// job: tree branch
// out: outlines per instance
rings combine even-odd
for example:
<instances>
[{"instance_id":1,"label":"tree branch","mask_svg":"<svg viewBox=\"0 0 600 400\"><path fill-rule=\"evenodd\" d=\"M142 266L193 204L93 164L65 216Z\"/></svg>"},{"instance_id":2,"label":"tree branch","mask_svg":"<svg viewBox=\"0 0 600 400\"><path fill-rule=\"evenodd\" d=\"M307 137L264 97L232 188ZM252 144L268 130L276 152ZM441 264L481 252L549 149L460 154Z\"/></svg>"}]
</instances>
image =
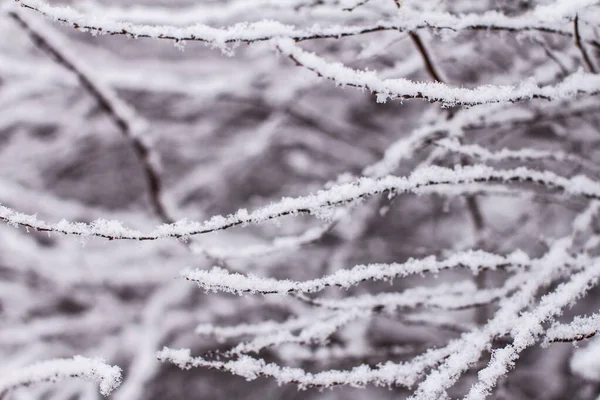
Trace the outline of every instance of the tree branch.
<instances>
[{"instance_id":1,"label":"tree branch","mask_svg":"<svg viewBox=\"0 0 600 400\"><path fill-rule=\"evenodd\" d=\"M596 73L596 69L583 44L581 38L579 28L579 22L578 15L576 15L573 21L574 27L574 32L575 42L582 55L582 57L586 65L589 72Z\"/></svg>"}]
</instances>

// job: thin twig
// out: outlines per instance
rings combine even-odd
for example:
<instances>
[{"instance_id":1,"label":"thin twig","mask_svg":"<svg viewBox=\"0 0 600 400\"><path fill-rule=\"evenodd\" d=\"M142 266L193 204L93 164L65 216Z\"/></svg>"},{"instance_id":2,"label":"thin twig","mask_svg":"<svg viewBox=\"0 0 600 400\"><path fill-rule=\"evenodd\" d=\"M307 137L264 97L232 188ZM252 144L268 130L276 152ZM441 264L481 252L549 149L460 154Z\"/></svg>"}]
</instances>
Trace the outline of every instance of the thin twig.
<instances>
[{"instance_id":1,"label":"thin twig","mask_svg":"<svg viewBox=\"0 0 600 400\"><path fill-rule=\"evenodd\" d=\"M559 69L560 69L563 76L568 76L569 72L565 65L559 59L546 44L543 40L536 40L537 43L541 46L548 57L549 58L558 65Z\"/></svg>"},{"instance_id":2,"label":"thin twig","mask_svg":"<svg viewBox=\"0 0 600 400\"><path fill-rule=\"evenodd\" d=\"M424 61L428 73L436 82L444 83L444 78L443 80L439 72L436 68L428 51L426 47L417 32L412 31L408 34L419 51Z\"/></svg>"},{"instance_id":3,"label":"thin twig","mask_svg":"<svg viewBox=\"0 0 600 400\"><path fill-rule=\"evenodd\" d=\"M582 55L584 61L586 65L589 72L596 73L596 69L583 44L581 38L579 28L579 24L578 15L576 15L573 22L574 24L574 32L575 42Z\"/></svg>"}]
</instances>

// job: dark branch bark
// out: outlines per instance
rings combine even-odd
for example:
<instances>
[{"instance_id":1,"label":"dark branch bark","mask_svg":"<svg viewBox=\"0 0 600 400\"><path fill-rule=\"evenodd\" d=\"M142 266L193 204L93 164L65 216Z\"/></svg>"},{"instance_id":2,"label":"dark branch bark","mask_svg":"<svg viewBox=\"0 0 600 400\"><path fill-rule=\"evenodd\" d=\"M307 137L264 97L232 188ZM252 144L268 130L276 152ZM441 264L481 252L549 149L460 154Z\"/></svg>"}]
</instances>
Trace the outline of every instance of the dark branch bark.
<instances>
[{"instance_id":1,"label":"dark branch bark","mask_svg":"<svg viewBox=\"0 0 600 400\"><path fill-rule=\"evenodd\" d=\"M574 26L574 33L575 41L576 45L580 51L585 64L589 72L596 73L596 69L591 59L582 42L579 29L579 24L578 15L576 15L573 22Z\"/></svg>"}]
</instances>

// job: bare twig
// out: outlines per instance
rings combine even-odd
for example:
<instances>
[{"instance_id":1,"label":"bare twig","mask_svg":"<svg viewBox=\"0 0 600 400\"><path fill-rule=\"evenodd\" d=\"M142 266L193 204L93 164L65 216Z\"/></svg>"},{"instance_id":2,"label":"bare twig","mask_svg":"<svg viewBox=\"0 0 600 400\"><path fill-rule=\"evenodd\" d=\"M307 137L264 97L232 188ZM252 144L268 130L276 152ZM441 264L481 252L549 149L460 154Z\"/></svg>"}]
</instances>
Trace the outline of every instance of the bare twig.
<instances>
[{"instance_id":1,"label":"bare twig","mask_svg":"<svg viewBox=\"0 0 600 400\"><path fill-rule=\"evenodd\" d=\"M408 34L419 51L424 61L428 73L436 82L444 83L444 80L435 66L431 57L426 47L420 37L419 34L414 31L412 31Z\"/></svg>"},{"instance_id":2,"label":"bare twig","mask_svg":"<svg viewBox=\"0 0 600 400\"><path fill-rule=\"evenodd\" d=\"M551 60L557 64L560 69L563 76L567 76L569 75L569 71L568 70L564 64L552 51L546 44L543 40L537 40L537 41L544 50L546 54Z\"/></svg>"},{"instance_id":3,"label":"bare twig","mask_svg":"<svg viewBox=\"0 0 600 400\"><path fill-rule=\"evenodd\" d=\"M574 36L576 45L580 51L582 55L582 57L589 72L596 73L596 69L583 44L581 38L579 28L579 22L578 15L576 15L573 22L574 26Z\"/></svg>"}]
</instances>

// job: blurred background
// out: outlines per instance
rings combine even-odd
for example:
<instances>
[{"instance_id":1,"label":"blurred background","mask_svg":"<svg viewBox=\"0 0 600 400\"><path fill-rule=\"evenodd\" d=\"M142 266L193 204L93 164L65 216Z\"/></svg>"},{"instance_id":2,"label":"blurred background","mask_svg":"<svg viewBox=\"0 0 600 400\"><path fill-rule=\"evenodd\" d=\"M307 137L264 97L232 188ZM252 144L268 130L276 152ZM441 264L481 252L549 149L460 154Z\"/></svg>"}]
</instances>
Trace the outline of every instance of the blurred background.
<instances>
[{"instance_id":1,"label":"blurred background","mask_svg":"<svg viewBox=\"0 0 600 400\"><path fill-rule=\"evenodd\" d=\"M446 119L450 110L422 101L390 101L382 105L368 92L335 86L280 55L267 43L232 45L233 56L192 41L175 47L171 41L90 35L50 22L30 10L20 10L39 32L50 32L83 65L148 123L143 134L160 157L162 197L175 219L203 220L243 208L254 209L283 197L309 194L337 180L361 175L364 168L380 160L387 148L416 129ZM191 252L175 239L150 242L110 241L34 232L1 224L0 235L0 374L45 359L75 355L100 356L124 369L124 383L111 399L290 399L405 398L410 392L401 388L336 389L299 391L292 385L280 387L266 378L250 382L223 372L194 369L187 371L156 361L155 353L164 346L189 347L197 354L232 346L193 334L197 323L229 325L310 315L312 307L292 298L211 294L178 277L183 268L211 268L218 260ZM66 220L88 222L100 218L122 221L128 226L148 232L164 221L154 215L143 165L129 141L71 71L60 64L5 12L0 15L0 204L51 222ZM516 192L488 191L475 196L484 226L474 223L467 196L459 192L374 197L359 204L319 239L301 247L263 256L227 260L227 267L257 275L306 280L362 263L395 262L459 249L478 248L503 254L520 249L535 257L547 250L547 240L569 233L572 218L585 208L586 202L528 186ZM541 84L552 84L585 66L572 38L536 32L422 32L418 34L446 84L467 87L485 84L515 84L533 77ZM466 129L463 143L477 143L489 149L532 147L575 155L581 162L538 161L527 163L532 168L553 170L565 176L580 174L599 179L599 98L589 97L562 103L527 102L492 108L496 122ZM68 3L79 10L137 23L186 25L203 23L218 27L270 18L297 26L362 24L393 17L397 9L392 0L373 0L351 12L330 12L350 3L330 1L108 1ZM377 350L357 357L288 359L284 350L270 349L260 354L266 359L315 371L410 359L430 347L442 345L461 333L432 324L415 324L384 315L350 325L332 337L330 346L362 341ZM357 69L375 70L383 77L431 81L421 53L408 33L388 31L338 39L311 40L301 47ZM528 350L513 373L502 382L495 399L594 399L600 387L570 371L569 361L575 349L570 343ZM300 234L325 222L300 215L261 225L235 228L194 238L194 244L207 249L237 249L270 242L276 237ZM544 2L519 0L489 1L406 1L402 7L460 13L494 10L517 16ZM93 399L102 397L92 383L71 381L18 389L7 396L11 399ZM389 291L470 277L468 271L456 271L433 278L418 277L386 283L364 284L350 290L328 289L323 296L337 298L353 294ZM424 143L392 172L404 176L423 162L447 166L477 162ZM434 319L473 324L481 310L426 314ZM597 9L582 17L582 28L589 37L598 37ZM578 315L597 311L598 307L597 290L573 309ZM477 376L468 373L450 393L463 394ZM485 275L488 286L504 280L501 272ZM590 48L590 54L598 63L598 48Z\"/></svg>"}]
</instances>

